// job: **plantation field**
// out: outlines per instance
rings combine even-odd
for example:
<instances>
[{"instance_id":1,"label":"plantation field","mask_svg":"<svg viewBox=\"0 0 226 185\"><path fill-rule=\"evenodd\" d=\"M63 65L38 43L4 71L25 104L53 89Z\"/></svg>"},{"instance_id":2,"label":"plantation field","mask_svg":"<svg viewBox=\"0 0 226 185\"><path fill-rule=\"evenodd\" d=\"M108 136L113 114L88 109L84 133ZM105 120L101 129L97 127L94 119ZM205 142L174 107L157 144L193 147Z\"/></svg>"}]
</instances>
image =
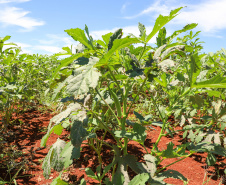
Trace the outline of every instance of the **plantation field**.
<instances>
[{"instance_id":1,"label":"plantation field","mask_svg":"<svg viewBox=\"0 0 226 185\"><path fill-rule=\"evenodd\" d=\"M17 184L41 184L46 185L51 183L52 179L57 177L59 173L55 171L51 176L49 180L45 179L43 175L42 162L48 152L50 146L56 142L58 135L52 133L47 143L47 148L41 148L40 146L41 138L43 137L48 126L48 124L54 113L50 110L39 110L31 109L17 116L13 115L13 120L15 121L15 125L7 131L12 134L5 133L5 138L9 144L4 146L9 149L11 145L14 146L14 150L22 151L24 159L17 160L17 164L23 166L24 170L21 170L17 177ZM226 163L226 159L219 156L217 162L214 167L207 167L205 161L208 154L202 153L198 153L167 168L168 169L176 170L185 176L189 180L189 184L203 184L203 182L209 180L208 185L221 183L218 175L224 175L223 170ZM93 150L88 147L84 147L81 153L80 159L76 161L70 169L63 174L63 179L72 184L79 184L83 176L88 184L97 184L99 181L94 180L86 175L85 170L88 167L94 170L97 166L98 162L98 157ZM155 126L152 128L147 128L147 137L145 143L148 151L151 151L153 145L156 141L161 129L160 127ZM138 142L130 141L128 144L128 153L134 154L140 163L146 152ZM183 143L182 132L173 136L175 138L165 137L160 141L159 146L162 149L166 149L168 143L171 142L176 146ZM103 161L103 165L107 165L113 156L109 147L105 147L102 151ZM169 178L164 181L171 184L183 184L183 181ZM162 162L159 166L166 166L171 163L177 161L177 159L168 159ZM65 131L60 138L68 142L68 136L69 132ZM7 176L6 170L1 170L1 176L9 179L9 175ZM105 138L110 143L115 143L113 139L110 135ZM98 131L98 136L100 139L103 135L103 131ZM135 175L131 170L129 174L132 178ZM20 127L20 122L21 122L27 123ZM109 172L105 177L112 177ZM179 130L182 128L178 126L174 129ZM170 118L169 121L173 122L174 118ZM23 160L24 164L19 163ZM217 169L219 174L215 173Z\"/></svg>"},{"instance_id":2,"label":"plantation field","mask_svg":"<svg viewBox=\"0 0 226 185\"><path fill-rule=\"evenodd\" d=\"M10 36L0 37L0 163L0 184L46 184L57 185L78 184L82 185L89 184L123 185L170 184L226 184L226 104L225 100L226 90L226 50L222 49L215 53L202 53L203 46L198 37L200 32L192 32L197 24L191 23L176 31L171 35L167 37L165 25L175 17L182 7L171 11L168 16L159 15L150 34L146 32L146 27L139 22L138 27L140 32L139 36L131 35L125 36L122 29L103 35L101 40L93 40L86 25L84 30L78 28L65 30L66 33L80 43L75 47L63 47L61 52L51 56L22 54L19 48L13 43L8 43ZM150 40L156 35L156 47L150 45Z\"/></svg>"}]
</instances>

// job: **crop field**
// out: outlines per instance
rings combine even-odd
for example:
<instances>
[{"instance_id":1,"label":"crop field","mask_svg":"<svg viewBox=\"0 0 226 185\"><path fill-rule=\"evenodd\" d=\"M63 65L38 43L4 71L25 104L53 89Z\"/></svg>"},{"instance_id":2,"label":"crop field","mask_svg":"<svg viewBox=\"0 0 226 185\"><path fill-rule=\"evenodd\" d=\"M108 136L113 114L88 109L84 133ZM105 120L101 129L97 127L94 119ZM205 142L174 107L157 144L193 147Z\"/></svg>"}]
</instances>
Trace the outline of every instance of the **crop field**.
<instances>
[{"instance_id":1,"label":"crop field","mask_svg":"<svg viewBox=\"0 0 226 185\"><path fill-rule=\"evenodd\" d=\"M0 184L15 184L70 185L74 184L85 185L97 184L112 185L161 185L165 184L190 185L226 184L226 64L226 52L223 48L215 53L202 53L203 46L198 37L200 32L191 31L198 25L194 23L186 25L167 37L165 25L176 17L183 7L171 11L168 16L159 15L150 33L146 32L145 24L137 23L140 33L139 38L132 34L125 36L122 29L103 35L101 40L94 40L90 34L86 24L85 29L75 28L64 30L68 35L79 42L74 53L74 47L63 47L61 52L50 56L35 54L22 54L20 49L16 44L9 42L10 36L0 37ZM150 40L156 36L156 46L150 46Z\"/></svg>"}]
</instances>

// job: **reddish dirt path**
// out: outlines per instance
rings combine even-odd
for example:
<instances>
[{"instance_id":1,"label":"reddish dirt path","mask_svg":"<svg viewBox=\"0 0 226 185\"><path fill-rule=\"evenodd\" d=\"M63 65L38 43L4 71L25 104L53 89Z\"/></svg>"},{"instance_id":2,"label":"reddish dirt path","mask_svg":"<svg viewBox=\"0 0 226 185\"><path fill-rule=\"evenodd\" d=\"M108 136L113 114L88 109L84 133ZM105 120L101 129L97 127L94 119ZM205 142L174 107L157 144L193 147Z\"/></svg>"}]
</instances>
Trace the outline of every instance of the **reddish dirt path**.
<instances>
[{"instance_id":1,"label":"reddish dirt path","mask_svg":"<svg viewBox=\"0 0 226 185\"><path fill-rule=\"evenodd\" d=\"M31 185L36 184L47 185L51 184L52 180L58 176L59 172L54 172L50 175L50 179L46 180L42 174L43 172L41 167L42 161L46 155L49 148L57 140L58 136L54 134L51 135L47 143L47 148L40 148L41 139L44 135L49 122L53 115L50 111L43 113L36 110L28 111L17 117L14 116L14 119L22 121L24 124L21 126L15 126L11 129L14 133L13 137L8 138L11 145L16 145L18 150L24 151L24 158L27 161L26 168L23 172L18 175L23 177L16 178L19 185ZM189 185L202 185L205 172L209 178L212 174L212 178L207 185L214 185L221 184L218 176L213 167L206 169L205 161L207 156L205 153L198 153L167 168L179 171L181 173L189 180ZM97 156L89 147L84 147L81 153L81 158L74 163L70 168L68 172L64 174L64 178L73 183L74 184L79 184L79 181L84 177L88 184L97 184L97 181L93 180L85 175L84 168L91 167L94 171L97 160ZM142 160L142 156L146 153L142 146L138 142L130 141L128 145L128 153L135 154L138 159ZM159 127L154 127L154 129L148 129L147 134L147 138L145 142L146 147L150 151L153 144L157 139L160 129ZM165 137L160 141L159 146L160 149L166 149L167 144L172 141L175 145L179 145L181 142L181 133L173 138ZM223 175L223 171L226 166L226 159L224 158L218 157L218 163L214 166L219 169L220 175ZM102 154L104 162L108 163L110 158L111 158L110 149L106 147ZM167 183L178 185L183 185L182 180L166 179ZM166 159L161 164L161 166L165 166L179 159ZM68 133L64 131L60 139L65 139ZM110 136L107 140L111 141ZM129 174L133 176L133 172ZM226 178L224 184L226 185Z\"/></svg>"}]
</instances>

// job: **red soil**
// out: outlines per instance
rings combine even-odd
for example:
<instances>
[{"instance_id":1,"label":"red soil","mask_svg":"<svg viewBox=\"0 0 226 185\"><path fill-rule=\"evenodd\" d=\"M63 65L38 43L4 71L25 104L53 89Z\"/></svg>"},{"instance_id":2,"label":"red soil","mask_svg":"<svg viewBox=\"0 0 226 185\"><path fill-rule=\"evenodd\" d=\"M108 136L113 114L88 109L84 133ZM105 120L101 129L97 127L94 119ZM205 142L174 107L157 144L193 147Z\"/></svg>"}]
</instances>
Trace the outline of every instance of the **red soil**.
<instances>
[{"instance_id":1,"label":"red soil","mask_svg":"<svg viewBox=\"0 0 226 185\"><path fill-rule=\"evenodd\" d=\"M13 126L10 130L14 133L12 136L7 138L8 144L17 146L15 147L24 153L21 159L26 161L26 167L21 171L16 179L18 185L29 185L36 184L47 185L51 184L52 180L60 174L54 171L50 176L50 179L45 179L42 173L42 162L52 144L56 141L59 136L53 133L48 140L47 144L47 148L40 148L41 139L44 135L49 122L53 115L50 111L43 113L36 110L30 110L18 116L14 116L15 123L19 122L19 120L23 122L22 126L18 125ZM222 184L219 176L223 177L223 171L226 166L226 159L217 155L218 160L217 164L213 167L206 168L205 162L207 155L206 153L197 153L167 168L175 170L183 174L189 181L188 185L202 185L205 174L211 178L208 185ZM81 153L81 158L75 161L71 166L67 172L63 174L65 180L73 184L78 184L82 178L85 178L87 184L96 184L98 182L86 176L84 168L89 167L94 170L98 164L98 159L96 153L88 147L84 146L84 147ZM134 141L130 141L128 145L128 153L136 155L139 161L141 161L143 155L147 153L140 144ZM158 136L160 131L160 127L154 127L154 129L147 129L147 138L145 142L146 147L150 151ZM159 149L166 149L168 143L172 142L176 145L182 144L182 132L173 138L167 137L163 137L158 145ZM104 165L108 164L112 157L110 148L105 147L102 154ZM164 181L168 183L178 185L183 185L182 181L169 178ZM167 159L160 163L161 167L165 166L179 159ZM64 131L60 138L66 140L67 138L68 132ZM0 171L0 177L5 178L5 171ZM112 138L109 135L106 139L111 142L113 142ZM101 137L102 133L101 131L96 134ZM130 176L134 176L134 172L129 172ZM226 185L226 178L224 178L222 182ZM215 168L219 171L219 175L215 169ZM110 173L106 176L111 177ZM175 129L181 129L179 127Z\"/></svg>"}]
</instances>

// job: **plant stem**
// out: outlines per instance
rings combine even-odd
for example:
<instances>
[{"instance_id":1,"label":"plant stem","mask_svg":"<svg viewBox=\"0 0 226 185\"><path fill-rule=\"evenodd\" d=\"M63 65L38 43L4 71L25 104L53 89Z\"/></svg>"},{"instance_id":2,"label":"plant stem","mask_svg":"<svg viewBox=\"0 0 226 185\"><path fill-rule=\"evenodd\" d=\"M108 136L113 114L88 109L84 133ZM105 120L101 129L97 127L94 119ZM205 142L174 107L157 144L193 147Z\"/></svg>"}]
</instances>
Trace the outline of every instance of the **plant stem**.
<instances>
[{"instance_id":1,"label":"plant stem","mask_svg":"<svg viewBox=\"0 0 226 185\"><path fill-rule=\"evenodd\" d=\"M110 106L101 95L97 89L96 87L95 89L97 93L105 103L111 111L114 116L119 124L120 126L121 124L121 122L118 118L115 113Z\"/></svg>"},{"instance_id":2,"label":"plant stem","mask_svg":"<svg viewBox=\"0 0 226 185\"><path fill-rule=\"evenodd\" d=\"M179 162L192 155L194 153L191 153L186 156L168 165L162 168L157 171L156 171L155 175L162 171L168 167L178 162Z\"/></svg>"},{"instance_id":3,"label":"plant stem","mask_svg":"<svg viewBox=\"0 0 226 185\"><path fill-rule=\"evenodd\" d=\"M159 107L158 107L154 98L152 94L150 93L151 98L154 104L154 105L158 111L160 115L160 117L162 120L163 124L159 135L157 140L154 145L151 153L153 153L153 152L156 148L158 144L161 139L161 138L164 134L163 133L165 132L165 128L166 122L165 118L163 118L163 117L160 110L159 111Z\"/></svg>"},{"instance_id":4,"label":"plant stem","mask_svg":"<svg viewBox=\"0 0 226 185\"><path fill-rule=\"evenodd\" d=\"M152 70L150 68L147 73L147 75L142 84L137 93L130 106L127 112L126 117L128 117L128 115L132 107L135 102L136 99L140 93L147 80L149 72Z\"/></svg>"},{"instance_id":5,"label":"plant stem","mask_svg":"<svg viewBox=\"0 0 226 185\"><path fill-rule=\"evenodd\" d=\"M117 143L117 145L122 147L122 145L118 138L116 137L115 136L113 132L107 127L109 126L106 126L102 120L95 114L97 113L95 113L90 109L86 107L84 107L84 108L92 113L97 120L101 123L104 128L105 129L113 136Z\"/></svg>"}]
</instances>

